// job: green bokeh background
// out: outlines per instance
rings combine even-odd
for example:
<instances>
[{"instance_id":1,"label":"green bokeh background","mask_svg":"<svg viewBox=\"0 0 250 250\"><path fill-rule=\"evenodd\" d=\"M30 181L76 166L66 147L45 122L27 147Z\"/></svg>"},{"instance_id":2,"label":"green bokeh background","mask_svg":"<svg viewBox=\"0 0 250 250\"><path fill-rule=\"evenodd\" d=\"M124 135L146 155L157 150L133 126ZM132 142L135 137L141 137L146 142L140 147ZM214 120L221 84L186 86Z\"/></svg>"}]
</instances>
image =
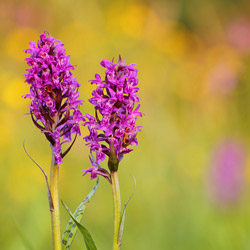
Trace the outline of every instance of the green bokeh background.
<instances>
[{"instance_id":1,"label":"green bokeh background","mask_svg":"<svg viewBox=\"0 0 250 250\"><path fill-rule=\"evenodd\" d=\"M71 55L71 63L77 66L73 74L81 84L80 95L85 101L81 108L82 112L93 113L92 107L87 101L91 96L92 87L88 81L93 78L95 73L105 73L99 63L104 58L117 60L119 54L127 59L127 63L136 63L139 70L139 82L142 112L147 115L138 119L138 124L143 126L142 132L138 134L139 146L122 160L119 171L122 200L126 201L133 189L132 174L137 179L136 192L127 209L125 229L122 249L133 250L186 250L190 249L217 250L250 250L250 194L249 190L250 172L250 130L250 34L250 5L248 0L226 0L136 1L73 0L33 1L1 1L0 6L0 161L1 170L0 175L0 241L1 249L12 250L26 250L30 244L34 250L52 249L49 210L44 179L38 168L25 155L22 144L25 138L27 151L49 172L50 156L50 147L43 134L33 125L28 113L29 101L20 97L30 90L23 80L26 67L24 50L30 41L37 41L40 33L45 30L65 44L66 53ZM233 204L220 206L211 201L208 190L212 155L216 145L228 138L239 141L246 146L247 158L244 171L244 189L239 199ZM85 145L80 136L60 168L60 197L73 211L95 183L88 176L82 177L82 169L90 166L88 158L89 149ZM83 223L92 234L100 250L111 249L113 231L111 186L102 179L98 190L85 212ZM84 249L80 233L74 242L72 250ZM61 207L62 227L66 225L69 218L65 210ZM237 33L232 33L232 27L238 23ZM82 127L82 134L86 136L87 130Z\"/></svg>"}]
</instances>

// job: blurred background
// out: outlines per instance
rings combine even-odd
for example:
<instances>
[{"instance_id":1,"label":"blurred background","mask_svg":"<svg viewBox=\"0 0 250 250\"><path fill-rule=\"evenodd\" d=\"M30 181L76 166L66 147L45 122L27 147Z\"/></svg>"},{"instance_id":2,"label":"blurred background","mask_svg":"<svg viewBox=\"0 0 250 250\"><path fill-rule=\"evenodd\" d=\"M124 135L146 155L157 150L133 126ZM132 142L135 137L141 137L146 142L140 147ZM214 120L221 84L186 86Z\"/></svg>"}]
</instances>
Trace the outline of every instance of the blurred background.
<instances>
[{"instance_id":1,"label":"blurred background","mask_svg":"<svg viewBox=\"0 0 250 250\"><path fill-rule=\"evenodd\" d=\"M12 250L39 249L52 249L51 239L50 218L44 178L38 168L29 160L22 147L24 138L29 153L49 172L50 158L50 147L44 136L33 124L28 113L29 100L20 97L30 91L23 76L27 67L23 50L28 48L28 41L38 41L40 33L45 30L65 44L66 53L71 55L71 63L77 66L73 74L81 84L80 95L85 102L80 111L93 114L92 106L87 101L91 96L92 87L88 81L94 78L94 73L105 74L99 62L104 58L117 60L119 54L127 59L127 63L136 63L139 70L139 95L142 99L141 111L146 114L143 118L139 118L137 124L144 126L139 136L139 146L120 163L120 182L123 203L133 190L133 174L137 181L136 193L127 207L126 222L122 249L133 250L186 250L190 249L217 250L250 250L250 130L250 4L248 0L166 0L128 1L96 0L56 0L50 1L0 0L0 6L0 159L0 239L1 249ZM89 150L82 139L78 137L76 144L65 159L60 171L60 197L73 211L95 184L88 176L82 177L82 169L90 167L88 156ZM96 242L98 249L103 250L112 249L113 219L111 188L108 182L102 179L98 190L88 206L82 223L88 228ZM72 249L84 249L80 233L75 240ZM69 217L61 206L62 227L66 226ZM86 135L86 129L82 127L82 134Z\"/></svg>"}]
</instances>

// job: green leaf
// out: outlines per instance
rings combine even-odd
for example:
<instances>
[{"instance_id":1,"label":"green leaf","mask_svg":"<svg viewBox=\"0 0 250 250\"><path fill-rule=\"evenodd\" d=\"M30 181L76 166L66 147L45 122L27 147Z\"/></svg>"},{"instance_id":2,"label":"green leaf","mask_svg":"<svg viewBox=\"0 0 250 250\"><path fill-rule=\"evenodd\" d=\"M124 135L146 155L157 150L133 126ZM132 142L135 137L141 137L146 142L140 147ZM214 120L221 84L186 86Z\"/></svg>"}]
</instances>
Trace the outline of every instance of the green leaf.
<instances>
[{"instance_id":1,"label":"green leaf","mask_svg":"<svg viewBox=\"0 0 250 250\"><path fill-rule=\"evenodd\" d=\"M136 187L136 178L135 180L134 176L132 176L134 180L134 189L132 193L127 201L124 205L124 207L121 219L119 230L119 238L118 236L119 242L119 247L122 243L122 239L124 228L125 220L125 216L126 208L129 202L134 194Z\"/></svg>"},{"instance_id":2,"label":"green leaf","mask_svg":"<svg viewBox=\"0 0 250 250\"><path fill-rule=\"evenodd\" d=\"M86 228L79 223L69 209L66 204L62 201L63 206L65 207L71 217L71 218L74 222L75 223L79 230L82 234L83 235L86 247L89 250L97 250L97 249L93 240L90 234Z\"/></svg>"},{"instance_id":3,"label":"green leaf","mask_svg":"<svg viewBox=\"0 0 250 250\"><path fill-rule=\"evenodd\" d=\"M70 249L71 246L75 236L77 232L77 225L72 218L71 218L68 223L63 234L62 239L62 250ZM88 203L90 199L93 195L97 189L99 184L99 177L95 185L88 195L81 203L77 208L74 213L73 216L77 221L78 222L80 222L83 216L83 214L86 208L86 203ZM66 207L65 208L68 210Z\"/></svg>"}]
</instances>

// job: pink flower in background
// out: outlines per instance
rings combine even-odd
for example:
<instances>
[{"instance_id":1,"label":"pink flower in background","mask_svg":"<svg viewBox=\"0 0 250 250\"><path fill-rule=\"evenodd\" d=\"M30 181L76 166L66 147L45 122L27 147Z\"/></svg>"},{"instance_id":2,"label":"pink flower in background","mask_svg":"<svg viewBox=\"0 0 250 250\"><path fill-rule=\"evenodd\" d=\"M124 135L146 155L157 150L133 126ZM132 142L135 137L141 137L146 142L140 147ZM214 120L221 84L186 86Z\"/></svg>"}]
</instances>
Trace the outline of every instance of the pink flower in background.
<instances>
[{"instance_id":1,"label":"pink flower in background","mask_svg":"<svg viewBox=\"0 0 250 250\"><path fill-rule=\"evenodd\" d=\"M244 146L239 142L231 139L227 139L215 148L212 158L211 173L209 177L209 190L211 197L217 204L222 205L227 205L235 203L240 200L243 190L245 182L246 153Z\"/></svg>"},{"instance_id":2,"label":"pink flower in background","mask_svg":"<svg viewBox=\"0 0 250 250\"><path fill-rule=\"evenodd\" d=\"M231 25L228 30L228 39L231 45L235 48L241 51L245 52L249 52L250 50L250 20L242 18L242 19L237 20L231 24Z\"/></svg>"},{"instance_id":3,"label":"pink flower in background","mask_svg":"<svg viewBox=\"0 0 250 250\"><path fill-rule=\"evenodd\" d=\"M216 94L222 95L226 95L233 91L235 88L237 84L238 80L238 75L236 71L231 68L225 63L219 63L213 68L208 76L208 81L209 87L212 92Z\"/></svg>"}]
</instances>

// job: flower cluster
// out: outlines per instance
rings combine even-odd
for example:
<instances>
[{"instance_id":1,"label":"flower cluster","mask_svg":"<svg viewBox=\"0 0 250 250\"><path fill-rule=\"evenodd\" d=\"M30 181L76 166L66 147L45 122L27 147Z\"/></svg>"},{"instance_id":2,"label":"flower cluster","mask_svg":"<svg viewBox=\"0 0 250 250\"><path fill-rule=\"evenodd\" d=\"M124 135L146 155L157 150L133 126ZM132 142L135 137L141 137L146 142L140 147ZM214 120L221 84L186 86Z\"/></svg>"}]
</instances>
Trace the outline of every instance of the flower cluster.
<instances>
[{"instance_id":1,"label":"flower cluster","mask_svg":"<svg viewBox=\"0 0 250 250\"><path fill-rule=\"evenodd\" d=\"M80 134L79 125L79 121L85 120L77 107L84 102L78 99L79 97L78 88L80 85L72 76L72 71L74 68L69 61L70 56L66 56L65 51L61 42L52 37L46 32L40 35L40 39L37 43L33 42L29 43L30 48L25 50L25 52L30 54L30 58L26 58L27 63L30 67L25 75L26 81L30 85L30 93L23 97L31 99L30 112L33 122L45 135L52 145L55 158L55 162L58 166L62 161L62 159L70 149L74 141L68 149L62 154L61 146L64 142L72 142L71 133Z\"/></svg>"},{"instance_id":2,"label":"flower cluster","mask_svg":"<svg viewBox=\"0 0 250 250\"><path fill-rule=\"evenodd\" d=\"M140 129L140 127L135 125L138 116L142 116L142 113L138 111L140 106L138 103L140 99L136 96L139 89L137 86L138 84L137 74L138 70L134 66L134 64L126 65L125 59L123 60L119 57L118 63L116 64L105 59L101 61L101 66L106 68L104 81L102 80L99 74L95 74L95 79L91 81L92 84L96 84L97 88L92 93L92 98L88 101L95 106L95 118L89 114L86 114L86 121L84 125L87 125L89 130L90 134L84 138L90 148L91 152L96 152L96 161L91 161L93 168L83 171L86 173L91 172L91 178L95 178L101 171L105 176L106 174L105 170L99 167L99 163L104 160L106 155L110 158L112 157L112 148L118 163L120 162L124 154L130 153L133 149L127 147L130 145L139 145L136 136ZM110 166L108 167L112 170Z\"/></svg>"}]
</instances>

